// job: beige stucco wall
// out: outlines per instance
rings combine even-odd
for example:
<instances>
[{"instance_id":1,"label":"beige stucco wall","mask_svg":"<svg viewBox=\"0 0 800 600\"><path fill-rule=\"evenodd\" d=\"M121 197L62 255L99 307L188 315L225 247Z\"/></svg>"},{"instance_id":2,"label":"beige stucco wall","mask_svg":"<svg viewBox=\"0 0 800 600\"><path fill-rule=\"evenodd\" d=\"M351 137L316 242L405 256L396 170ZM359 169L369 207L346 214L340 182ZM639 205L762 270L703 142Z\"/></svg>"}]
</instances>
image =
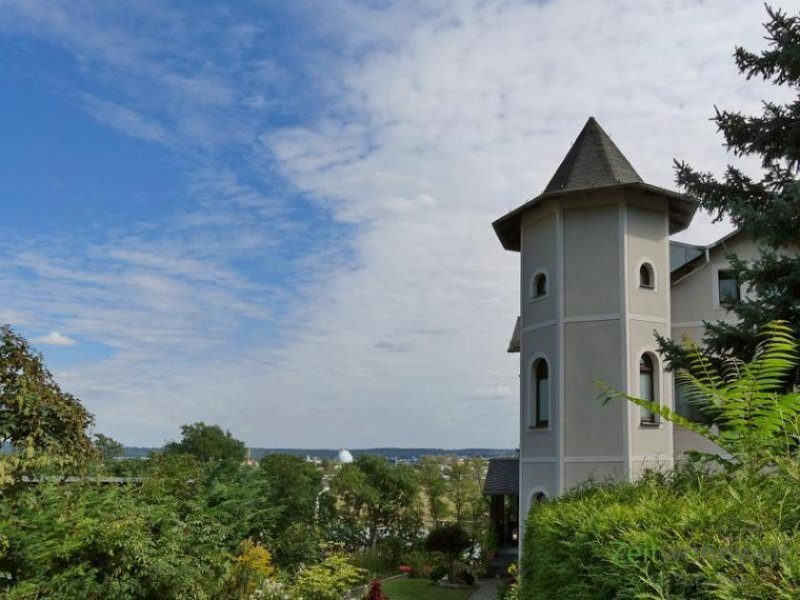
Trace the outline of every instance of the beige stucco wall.
<instances>
[{"instance_id":1,"label":"beige stucco wall","mask_svg":"<svg viewBox=\"0 0 800 600\"><path fill-rule=\"evenodd\" d=\"M620 285L621 273L619 263L620 254L618 241L620 236L619 209L617 203L603 206L589 206L564 210L564 275L565 283L564 314L565 318L594 315L619 313L620 308Z\"/></svg>"},{"instance_id":2,"label":"beige stucco wall","mask_svg":"<svg viewBox=\"0 0 800 600\"><path fill-rule=\"evenodd\" d=\"M591 482L599 483L611 480L618 480L623 479L626 475L625 466L622 461L613 461L601 462L597 461L585 462L580 462L570 461L565 464L565 489L571 489L586 485Z\"/></svg>"},{"instance_id":3,"label":"beige stucco wall","mask_svg":"<svg viewBox=\"0 0 800 600\"><path fill-rule=\"evenodd\" d=\"M556 296L555 292L558 288L558 275L556 271L556 255L557 247L556 236L557 218L555 212L548 210L531 212L530 218L523 222L521 279L520 284L522 316L522 326L527 327L556 318ZM540 272L546 273L548 284L548 294L543 298L532 298L532 284L534 276Z\"/></svg>"},{"instance_id":4,"label":"beige stucco wall","mask_svg":"<svg viewBox=\"0 0 800 600\"><path fill-rule=\"evenodd\" d=\"M701 344L704 333L703 321L735 321L734 316L724 307L718 304L717 271L726 269L729 265L725 255L729 251L735 252L740 258L751 259L758 256L758 247L742 233L732 237L723 244L709 251L709 261L671 287L672 318L671 337L676 340L682 340L685 335ZM722 453L721 449L694 433L680 427L673 427L673 448L675 458L680 461L689 450L711 453Z\"/></svg>"},{"instance_id":5,"label":"beige stucco wall","mask_svg":"<svg viewBox=\"0 0 800 600\"><path fill-rule=\"evenodd\" d=\"M702 321L731 320L731 315L725 307L719 305L718 299L717 276L718 271L728 268L729 264L725 256L727 251L734 251L740 258L751 259L758 256L758 247L743 234L739 234L709 251L709 262L674 284L671 289L672 318L673 328L680 330L688 330L702 333Z\"/></svg>"},{"instance_id":6,"label":"beige stucco wall","mask_svg":"<svg viewBox=\"0 0 800 600\"><path fill-rule=\"evenodd\" d=\"M559 406L557 401L559 393L559 374L560 366L557 357L557 333L555 324L550 326L522 333L520 392L520 449L522 457L555 457L557 452L557 431L556 424L560 422ZM543 429L530 427L530 421L527 417L534 401L532 381L532 364L540 357L548 360L549 370L550 396L550 427Z\"/></svg>"},{"instance_id":7,"label":"beige stucco wall","mask_svg":"<svg viewBox=\"0 0 800 600\"><path fill-rule=\"evenodd\" d=\"M598 399L600 391L595 382L601 381L617 389L622 388L621 331L619 319L611 320L570 323L565 324L565 337L564 452L566 459L597 457L621 457L624 451L623 416L624 403L617 402L604 406Z\"/></svg>"},{"instance_id":8,"label":"beige stucco wall","mask_svg":"<svg viewBox=\"0 0 800 600\"><path fill-rule=\"evenodd\" d=\"M669 307L669 253L666 211L666 203L662 202L657 205L652 204L647 208L640 207L635 202L627 205L627 285L629 292L629 314L636 315L655 316L661 319L667 318ZM639 269L645 261L654 268L655 282L654 290L639 287Z\"/></svg>"},{"instance_id":9,"label":"beige stucco wall","mask_svg":"<svg viewBox=\"0 0 800 600\"><path fill-rule=\"evenodd\" d=\"M557 495L556 491L555 482L557 477L556 472L557 468L555 462L527 462L523 459L520 466L521 470L521 485L522 495L520 498L520 504L521 516L526 515L530 507L532 498L536 493L540 492L544 493L547 498L553 498ZM522 527L520 533L522 534Z\"/></svg>"}]
</instances>

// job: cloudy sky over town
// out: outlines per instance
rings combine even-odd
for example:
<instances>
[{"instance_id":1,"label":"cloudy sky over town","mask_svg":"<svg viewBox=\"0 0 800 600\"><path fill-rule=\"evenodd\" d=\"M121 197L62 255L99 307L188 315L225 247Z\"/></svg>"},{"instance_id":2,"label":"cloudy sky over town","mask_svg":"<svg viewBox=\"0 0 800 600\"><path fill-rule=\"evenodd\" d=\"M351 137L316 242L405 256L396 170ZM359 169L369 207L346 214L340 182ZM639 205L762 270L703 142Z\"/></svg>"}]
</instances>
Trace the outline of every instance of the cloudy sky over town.
<instances>
[{"instance_id":1,"label":"cloudy sky over town","mask_svg":"<svg viewBox=\"0 0 800 600\"><path fill-rule=\"evenodd\" d=\"M178 425L200 420L221 425L254 447L470 446L515 447L517 436L518 356L504 353L518 312L518 255L502 251L490 222L541 191L588 117L594 115L647 182L673 188L673 158L718 173L730 159L711 121L715 105L754 113L776 90L739 76L731 56L736 44L762 49L765 12L760 1L728 0L376 1L248 1L227 3L0 0L0 318L39 347L58 380L96 415L96 429L131 445L158 445L178 435ZM701 218L683 238L706 243L728 231ZM797 10L798 1L774 4Z\"/></svg>"}]
</instances>

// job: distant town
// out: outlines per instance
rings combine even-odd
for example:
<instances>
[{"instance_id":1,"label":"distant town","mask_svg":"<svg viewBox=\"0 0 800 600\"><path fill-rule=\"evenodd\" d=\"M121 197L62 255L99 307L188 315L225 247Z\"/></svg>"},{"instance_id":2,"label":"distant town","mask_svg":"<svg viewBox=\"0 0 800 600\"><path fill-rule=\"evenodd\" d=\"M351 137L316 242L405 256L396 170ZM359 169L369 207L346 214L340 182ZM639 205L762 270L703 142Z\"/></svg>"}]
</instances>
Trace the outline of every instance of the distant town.
<instances>
[{"instance_id":1,"label":"distant town","mask_svg":"<svg viewBox=\"0 0 800 600\"><path fill-rule=\"evenodd\" d=\"M486 459L503 456L513 456L517 454L517 449L475 448L449 449L435 448L364 448L362 449L348 449L349 453L354 457L362 455L371 455L384 457L392 463L401 463L416 464L422 458L426 456L455 456L461 458L482 458ZM256 461L268 454L287 454L304 458L311 462L320 462L326 460L337 460L343 449L271 448L248 448L249 458ZM125 447L122 459L129 459L143 458L162 449L147 447Z\"/></svg>"}]
</instances>

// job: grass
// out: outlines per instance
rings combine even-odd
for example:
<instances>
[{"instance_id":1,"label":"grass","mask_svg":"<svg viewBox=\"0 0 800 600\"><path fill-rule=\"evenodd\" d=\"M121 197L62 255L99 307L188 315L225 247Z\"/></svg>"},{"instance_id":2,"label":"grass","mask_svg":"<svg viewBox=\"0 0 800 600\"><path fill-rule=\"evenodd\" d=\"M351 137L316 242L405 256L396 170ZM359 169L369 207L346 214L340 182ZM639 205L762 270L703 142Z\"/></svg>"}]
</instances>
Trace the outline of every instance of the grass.
<instances>
[{"instance_id":1,"label":"grass","mask_svg":"<svg viewBox=\"0 0 800 600\"><path fill-rule=\"evenodd\" d=\"M385 583L382 587L383 592L392 600L465 600L473 593L474 589L461 589L443 588L426 579L411 579L404 578L393 580Z\"/></svg>"}]
</instances>

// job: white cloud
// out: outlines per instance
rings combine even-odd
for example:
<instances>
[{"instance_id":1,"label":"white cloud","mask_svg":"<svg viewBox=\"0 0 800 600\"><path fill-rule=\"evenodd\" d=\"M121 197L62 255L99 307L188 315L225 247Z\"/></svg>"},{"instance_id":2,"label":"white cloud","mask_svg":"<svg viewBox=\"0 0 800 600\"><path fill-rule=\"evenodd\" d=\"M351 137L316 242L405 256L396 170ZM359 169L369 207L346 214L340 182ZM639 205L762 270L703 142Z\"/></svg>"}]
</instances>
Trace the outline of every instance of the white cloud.
<instances>
[{"instance_id":1,"label":"white cloud","mask_svg":"<svg viewBox=\"0 0 800 600\"><path fill-rule=\"evenodd\" d=\"M32 341L36 344L48 346L74 346L77 342L75 340L56 331L53 331L48 334L34 339Z\"/></svg>"},{"instance_id":2,"label":"white cloud","mask_svg":"<svg viewBox=\"0 0 800 600\"><path fill-rule=\"evenodd\" d=\"M50 318L47 327L61 327L114 349L110 356L70 370L70 386L98 416L98 429L129 442L156 443L176 435L178 424L198 420L217 422L253 445L355 447L371 445L514 446L517 442L518 356L504 353L518 312L518 255L503 251L490 228L491 221L541 191L589 115L596 116L647 182L672 188L672 158L718 173L729 159L709 118L715 105L757 113L760 99L776 94L763 83L738 76L731 55L735 44L762 48L762 4L741 0L607 1L465 2L364 4L344 1L309 5L305 34L330 36L344 47L310 57L317 79L307 84L328 94L317 116L281 130L232 112L237 105L274 106L276 74L255 78L206 60L171 73L176 54L189 55L180 40L140 39L116 25L108 35L87 8L72 20L68 11L22 9L29 27L42 28L81 58L85 70L102 72L115 91L128 91L122 112L108 112L107 124L157 143L179 138L176 152L186 148L188 189L196 208L155 226L156 234L129 233L83 250L28 244L0 269L0 277L15 293L13 310ZM281 186L253 184L252 169L276 166L320 213L347 224L348 238L326 239L271 192ZM234 168L207 151L214 143L227 150L244 140L246 153ZM280 286L247 274L238 265L246 260L280 271ZM233 52L258 38L250 26L226 32L226 46ZM691 232L700 242L719 235L706 221ZM35 272L36 278L19 286L19 269ZM284 248L292 243L306 254L299 259ZM185 79L195 66L199 78Z\"/></svg>"},{"instance_id":3,"label":"white cloud","mask_svg":"<svg viewBox=\"0 0 800 600\"><path fill-rule=\"evenodd\" d=\"M85 94L81 100L87 112L99 122L119 130L128 135L150 142L166 143L170 136L162 125L128 108L112 102L98 98L90 94Z\"/></svg>"}]
</instances>

